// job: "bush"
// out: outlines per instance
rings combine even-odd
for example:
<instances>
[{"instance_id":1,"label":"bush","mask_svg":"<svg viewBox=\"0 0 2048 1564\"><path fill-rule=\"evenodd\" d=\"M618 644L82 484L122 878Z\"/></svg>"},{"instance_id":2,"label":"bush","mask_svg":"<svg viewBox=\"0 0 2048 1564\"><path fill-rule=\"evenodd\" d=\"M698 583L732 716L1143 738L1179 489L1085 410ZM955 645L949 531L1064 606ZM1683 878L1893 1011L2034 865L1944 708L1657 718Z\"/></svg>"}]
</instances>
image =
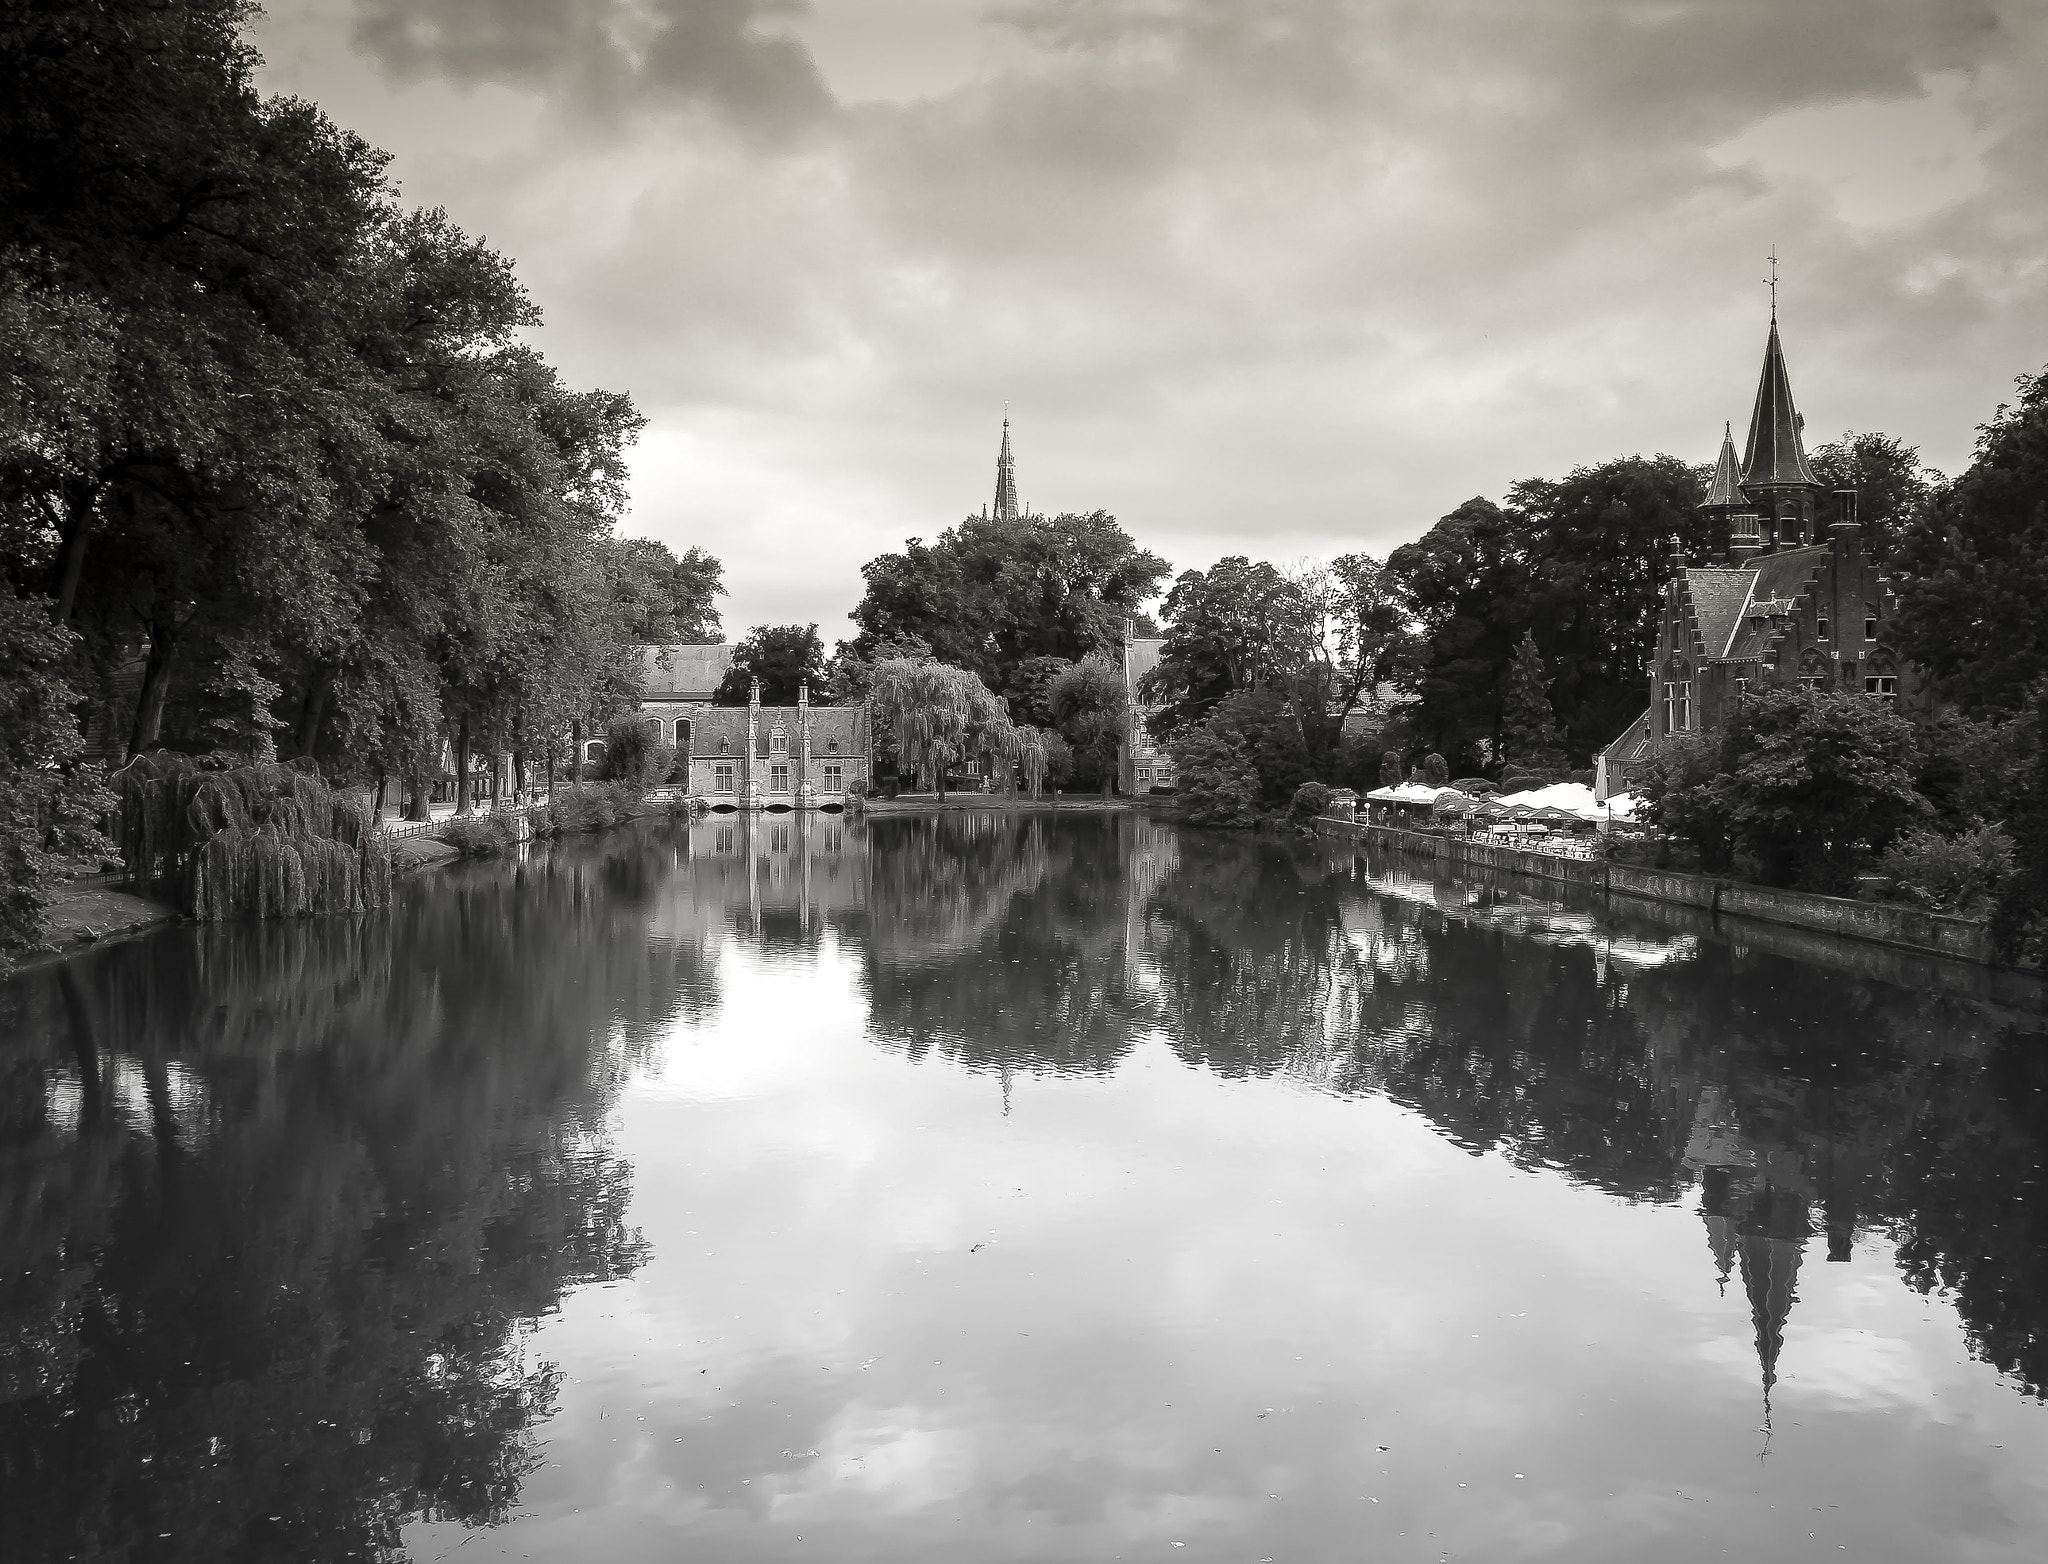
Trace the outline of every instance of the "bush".
<instances>
[{"instance_id":1,"label":"bush","mask_svg":"<svg viewBox=\"0 0 2048 1564\"><path fill-rule=\"evenodd\" d=\"M640 800L640 791L627 782L603 785L574 787L558 793L543 810L534 812L533 827L536 835L546 837L585 833L610 828L631 817Z\"/></svg>"},{"instance_id":2,"label":"bush","mask_svg":"<svg viewBox=\"0 0 2048 1564\"><path fill-rule=\"evenodd\" d=\"M674 747L658 740L644 719L634 716L617 718L607 726L604 755L597 765L597 780L622 784L637 798L668 780L676 765L677 755Z\"/></svg>"},{"instance_id":3,"label":"bush","mask_svg":"<svg viewBox=\"0 0 2048 1564\"><path fill-rule=\"evenodd\" d=\"M1307 782L1298 787L1291 802L1291 815L1299 822L1306 822L1327 813L1331 798L1331 789L1325 785L1317 782Z\"/></svg>"},{"instance_id":4,"label":"bush","mask_svg":"<svg viewBox=\"0 0 2048 1564\"><path fill-rule=\"evenodd\" d=\"M1433 752L1425 756L1421 766L1421 772L1424 783L1430 786L1439 787L1447 785L1449 774L1448 764L1441 754Z\"/></svg>"},{"instance_id":5,"label":"bush","mask_svg":"<svg viewBox=\"0 0 2048 1564\"><path fill-rule=\"evenodd\" d=\"M1454 780L1448 785L1459 791L1477 797L1496 794L1499 790L1497 783L1482 777L1470 777Z\"/></svg>"},{"instance_id":6,"label":"bush","mask_svg":"<svg viewBox=\"0 0 2048 1564\"><path fill-rule=\"evenodd\" d=\"M458 817L446 821L439 829L440 839L466 857L485 857L505 855L516 845L509 823L501 816L493 814L473 817Z\"/></svg>"},{"instance_id":7,"label":"bush","mask_svg":"<svg viewBox=\"0 0 2048 1564\"><path fill-rule=\"evenodd\" d=\"M1244 740L1236 733L1218 734L1204 723L1181 731L1168 746L1175 763L1178 791L1185 804L1185 817L1191 824L1242 827L1253 825L1258 818L1259 778Z\"/></svg>"},{"instance_id":8,"label":"bush","mask_svg":"<svg viewBox=\"0 0 2048 1564\"><path fill-rule=\"evenodd\" d=\"M1994 823L1948 837L1931 830L1912 830L1891 846L1880 861L1881 872L1896 881L1896 895L1937 911L1970 915L1984 911L2014 869L2014 842L2002 828Z\"/></svg>"}]
</instances>

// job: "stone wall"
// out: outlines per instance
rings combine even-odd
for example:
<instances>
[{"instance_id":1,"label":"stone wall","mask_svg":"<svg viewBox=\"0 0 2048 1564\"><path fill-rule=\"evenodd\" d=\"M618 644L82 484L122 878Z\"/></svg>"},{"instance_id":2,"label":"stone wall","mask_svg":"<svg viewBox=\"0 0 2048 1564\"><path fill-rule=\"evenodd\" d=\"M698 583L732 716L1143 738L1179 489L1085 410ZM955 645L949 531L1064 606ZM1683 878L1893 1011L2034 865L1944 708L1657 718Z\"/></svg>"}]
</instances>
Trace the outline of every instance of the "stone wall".
<instances>
[{"instance_id":1,"label":"stone wall","mask_svg":"<svg viewBox=\"0 0 2048 1564\"><path fill-rule=\"evenodd\" d=\"M1863 902L1686 873L1599 861L1575 860L1461 839L1325 818L1316 823L1321 833L1366 840L1375 846L1436 861L1448 867L1513 873L1597 892L1702 909L1715 919L1742 919L1813 931L1832 938L1860 940L1987 965L1995 964L1986 924L1896 904Z\"/></svg>"}]
</instances>

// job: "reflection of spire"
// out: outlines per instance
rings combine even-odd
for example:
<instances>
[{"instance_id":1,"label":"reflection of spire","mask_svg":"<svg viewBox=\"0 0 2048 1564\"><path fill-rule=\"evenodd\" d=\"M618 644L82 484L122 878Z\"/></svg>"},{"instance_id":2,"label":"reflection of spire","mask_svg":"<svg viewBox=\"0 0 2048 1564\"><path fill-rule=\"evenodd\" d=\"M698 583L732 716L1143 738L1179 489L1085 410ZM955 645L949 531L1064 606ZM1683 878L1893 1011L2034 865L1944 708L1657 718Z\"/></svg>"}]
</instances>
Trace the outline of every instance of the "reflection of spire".
<instances>
[{"instance_id":1,"label":"reflection of spire","mask_svg":"<svg viewBox=\"0 0 2048 1564\"><path fill-rule=\"evenodd\" d=\"M1719 1288L1723 1296L1734 1263L1737 1239L1735 1224L1728 1212L1728 1200L1730 1188L1730 1170L1725 1167L1710 1167L1703 1171L1701 1213L1708 1232L1710 1250L1715 1261Z\"/></svg>"},{"instance_id":2,"label":"reflection of spire","mask_svg":"<svg viewBox=\"0 0 2048 1564\"><path fill-rule=\"evenodd\" d=\"M1794 1192L1779 1190L1767 1182L1753 1195L1738 1244L1741 1277L1750 1303L1756 1349L1762 1376L1765 1432L1768 1440L1771 1423L1771 1393L1777 1380L1776 1367L1782 1348L1786 1322L1796 1297L1796 1280L1810 1225L1804 1200Z\"/></svg>"}]
</instances>

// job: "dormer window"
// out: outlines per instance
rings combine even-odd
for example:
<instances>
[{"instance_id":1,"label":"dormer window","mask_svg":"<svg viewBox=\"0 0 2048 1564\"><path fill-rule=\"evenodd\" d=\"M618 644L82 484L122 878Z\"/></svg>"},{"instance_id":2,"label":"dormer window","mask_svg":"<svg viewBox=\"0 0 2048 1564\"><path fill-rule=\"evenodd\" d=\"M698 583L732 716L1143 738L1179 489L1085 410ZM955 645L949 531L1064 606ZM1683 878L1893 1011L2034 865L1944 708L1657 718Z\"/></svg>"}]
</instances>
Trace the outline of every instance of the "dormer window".
<instances>
[{"instance_id":1,"label":"dormer window","mask_svg":"<svg viewBox=\"0 0 2048 1564\"><path fill-rule=\"evenodd\" d=\"M788 751L786 731L778 724L771 732L770 741L770 753L777 756L786 755Z\"/></svg>"}]
</instances>

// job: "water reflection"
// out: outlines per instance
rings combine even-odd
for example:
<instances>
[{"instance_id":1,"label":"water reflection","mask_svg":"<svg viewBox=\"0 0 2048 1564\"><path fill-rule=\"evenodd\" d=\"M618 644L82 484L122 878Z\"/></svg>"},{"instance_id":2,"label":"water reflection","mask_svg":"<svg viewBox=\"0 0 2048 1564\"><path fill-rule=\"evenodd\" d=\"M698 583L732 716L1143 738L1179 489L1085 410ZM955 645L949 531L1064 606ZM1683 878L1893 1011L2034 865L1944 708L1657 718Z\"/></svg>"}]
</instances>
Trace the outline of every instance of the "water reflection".
<instances>
[{"instance_id":1,"label":"water reflection","mask_svg":"<svg viewBox=\"0 0 2048 1564\"><path fill-rule=\"evenodd\" d=\"M2028 1461L2048 1449L2038 1397L2048 1385L2048 1231L2040 1207L2048 1040L2037 1017L1879 975L1868 952L1832 970L1692 926L1495 884L1434 881L1327 843L1184 834L1139 815L954 814L855 821L807 815L663 823L418 883L391 918L171 931L0 990L0 1502L10 1558L624 1557L1432 1557L1455 1543L1484 1556L1774 1556L1806 1535L1786 1518L1832 1493L1865 1557L1912 1557L1955 1529L1987 1556L2019 1556L2048 1509ZM1973 1361L1936 1384L1897 1307L1917 1292ZM1901 1471L1971 1494L1961 1516L1910 1498ZM1680 1485L1713 1492L1710 1516L1673 1512Z\"/></svg>"}]
</instances>

